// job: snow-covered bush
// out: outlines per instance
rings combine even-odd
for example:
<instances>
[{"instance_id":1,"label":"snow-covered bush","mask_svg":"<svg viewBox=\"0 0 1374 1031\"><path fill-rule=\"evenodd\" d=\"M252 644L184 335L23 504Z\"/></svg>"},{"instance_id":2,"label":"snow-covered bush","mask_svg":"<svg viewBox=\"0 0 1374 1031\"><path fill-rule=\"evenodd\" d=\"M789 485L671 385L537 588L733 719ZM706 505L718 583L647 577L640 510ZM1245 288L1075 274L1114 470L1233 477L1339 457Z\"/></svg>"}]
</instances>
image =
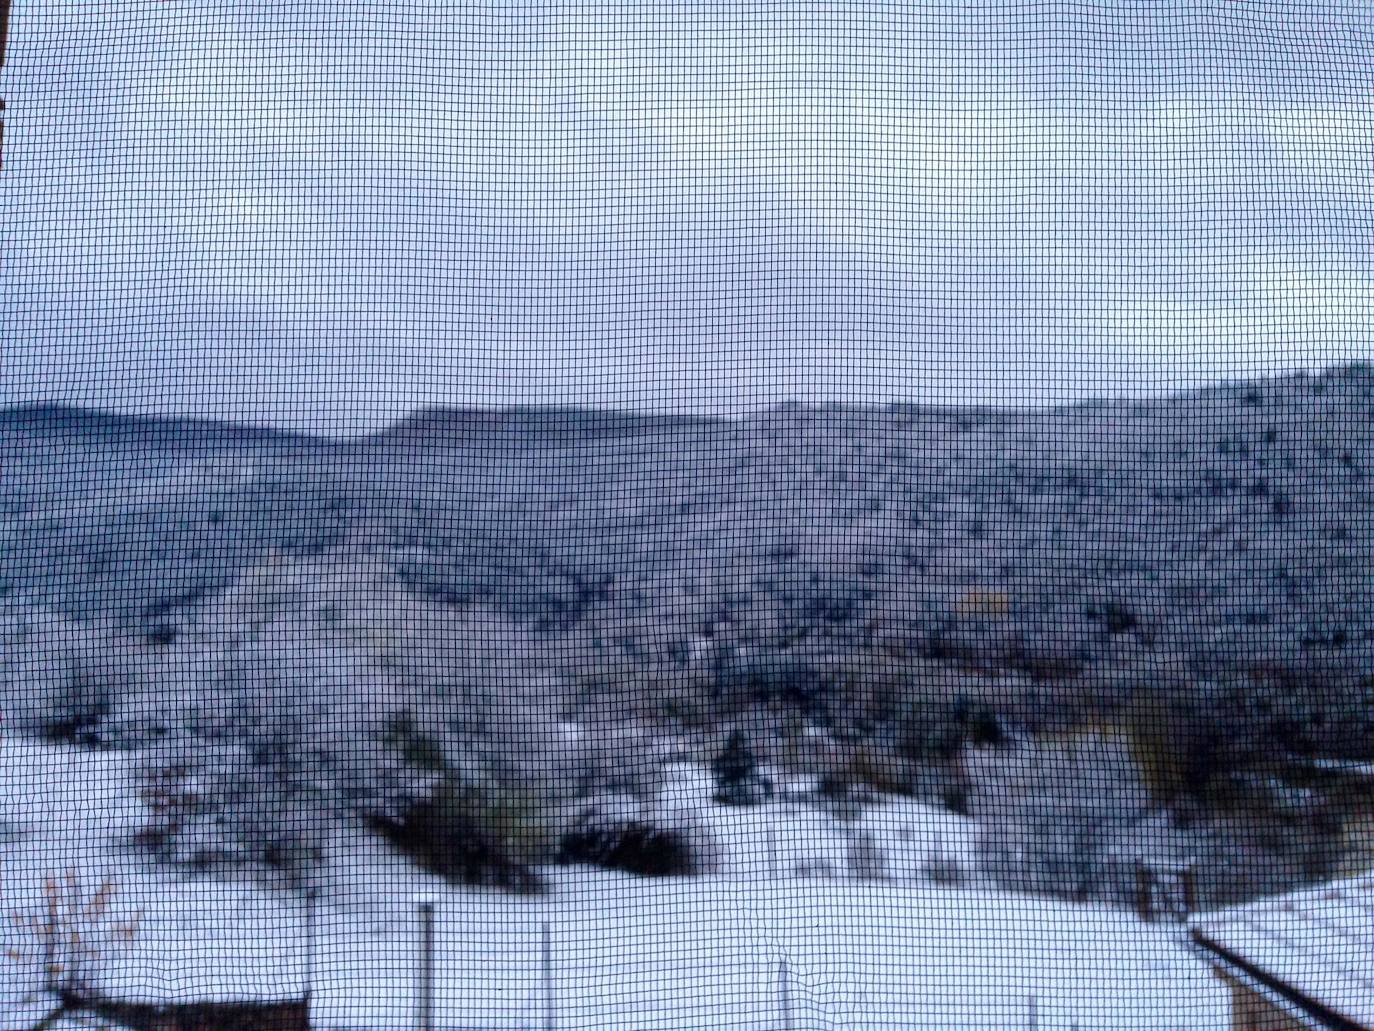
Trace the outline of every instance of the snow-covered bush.
<instances>
[{"instance_id":1,"label":"snow-covered bush","mask_svg":"<svg viewBox=\"0 0 1374 1031\"><path fill-rule=\"evenodd\" d=\"M140 753L137 764L153 819L142 838L173 860L196 862L263 860L298 876L306 871L335 820L353 807L394 808L428 789L432 780L391 752L383 739L381 719L389 699L399 693L388 677L356 652L313 636L306 627L283 621L229 653L214 654L214 674L183 684L179 700L169 684L163 702L176 710L122 715L126 721L146 716L167 728L158 741Z\"/></svg>"},{"instance_id":2,"label":"snow-covered bush","mask_svg":"<svg viewBox=\"0 0 1374 1031\"><path fill-rule=\"evenodd\" d=\"M174 787L143 839L181 861L265 860L300 875L338 818L363 816L431 869L459 879L523 885L527 865L554 858L565 802L611 784L652 783L653 752L629 737L587 724L579 734L568 734L566 688L536 638L488 609L453 609L406 592L382 561L365 554L297 562L274 561L252 573L203 612L200 621L172 645L145 690L106 721L110 736L149 744L141 761L150 794ZM195 786L178 796L176 785Z\"/></svg>"},{"instance_id":3,"label":"snow-covered bush","mask_svg":"<svg viewBox=\"0 0 1374 1031\"><path fill-rule=\"evenodd\" d=\"M0 709L10 732L59 740L85 739L108 710L125 696L137 690L152 656L148 647L107 621L77 622L55 611L16 600L0 601Z\"/></svg>"},{"instance_id":4,"label":"snow-covered bush","mask_svg":"<svg viewBox=\"0 0 1374 1031\"><path fill-rule=\"evenodd\" d=\"M1259 897L1283 893L1337 877L1342 856L1342 844L1339 826L1324 826L1321 820L1292 819L1274 812L1238 810L1217 814L1188 828L1198 904L1204 909L1244 903Z\"/></svg>"},{"instance_id":5,"label":"snow-covered bush","mask_svg":"<svg viewBox=\"0 0 1374 1031\"><path fill-rule=\"evenodd\" d=\"M882 877L897 882L927 882L948 885L964 885L977 880L979 872L977 842L978 824L973 820L918 800L888 796L865 808L853 832L868 840L881 858Z\"/></svg>"},{"instance_id":6,"label":"snow-covered bush","mask_svg":"<svg viewBox=\"0 0 1374 1031\"><path fill-rule=\"evenodd\" d=\"M1122 883L1117 865L1105 861L1105 851L1133 829L1143 829L1151 801L1124 735L1090 731L1046 736L1005 748L972 749L962 763L971 786L969 812L980 824L979 848L983 870L1003 887L1050 894L1077 900L1130 898L1131 882Z\"/></svg>"},{"instance_id":7,"label":"snow-covered bush","mask_svg":"<svg viewBox=\"0 0 1374 1031\"><path fill-rule=\"evenodd\" d=\"M1343 846L1338 810L1314 792L1289 789L1297 798L1286 804L1282 779L1262 777L1255 767L1209 774L1206 800L1181 798L1175 806L1162 806L1151 790L1159 782L1136 761L1141 747L1131 734L1100 730L1043 736L1009 749L975 750L964 761L974 791L971 810L980 823L979 848L983 869L1002 886L1082 900L1091 899L1132 906L1136 903L1138 868L1162 871L1192 869L1197 906L1205 908L1234 904L1329 879L1339 870Z\"/></svg>"},{"instance_id":8,"label":"snow-covered bush","mask_svg":"<svg viewBox=\"0 0 1374 1031\"><path fill-rule=\"evenodd\" d=\"M779 777L779 794L767 805L743 807L713 803L714 779L707 767L694 764L672 764L657 802L647 813L654 826L676 831L689 846L696 872L751 879L832 878L882 879L896 883L966 884L977 877L974 822L937 807L899 796L874 796L869 804L857 808L852 818L840 819L812 793L795 790Z\"/></svg>"}]
</instances>

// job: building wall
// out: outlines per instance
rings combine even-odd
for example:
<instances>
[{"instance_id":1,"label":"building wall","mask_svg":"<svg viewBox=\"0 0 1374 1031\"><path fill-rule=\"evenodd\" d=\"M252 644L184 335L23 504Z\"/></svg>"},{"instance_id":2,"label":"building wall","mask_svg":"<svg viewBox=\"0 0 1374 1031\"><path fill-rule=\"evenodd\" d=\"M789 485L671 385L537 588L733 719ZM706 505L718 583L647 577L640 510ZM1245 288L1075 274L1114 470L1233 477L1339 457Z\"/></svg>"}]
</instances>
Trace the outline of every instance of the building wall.
<instances>
[{"instance_id":1,"label":"building wall","mask_svg":"<svg viewBox=\"0 0 1374 1031\"><path fill-rule=\"evenodd\" d=\"M1230 986L1231 996L1231 1031L1312 1031L1312 1025L1300 1022L1272 1004L1262 996L1231 978L1221 971L1217 971L1218 976Z\"/></svg>"},{"instance_id":2,"label":"building wall","mask_svg":"<svg viewBox=\"0 0 1374 1031\"><path fill-rule=\"evenodd\" d=\"M273 1002L229 1003L194 1003L166 1006L100 1001L72 1005L72 1011L79 1013L93 1013L119 1022L120 1026L143 1031L310 1031L308 999Z\"/></svg>"}]
</instances>

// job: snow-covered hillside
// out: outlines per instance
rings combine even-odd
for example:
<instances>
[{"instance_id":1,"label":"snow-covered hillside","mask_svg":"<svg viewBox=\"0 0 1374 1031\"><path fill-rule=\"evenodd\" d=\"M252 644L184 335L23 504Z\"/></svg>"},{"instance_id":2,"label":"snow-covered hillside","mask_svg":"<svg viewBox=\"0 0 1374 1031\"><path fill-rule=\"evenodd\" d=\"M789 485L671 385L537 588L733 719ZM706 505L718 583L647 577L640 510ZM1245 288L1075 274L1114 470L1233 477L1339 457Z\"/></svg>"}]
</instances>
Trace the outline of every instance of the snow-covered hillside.
<instances>
[{"instance_id":1,"label":"snow-covered hillside","mask_svg":"<svg viewBox=\"0 0 1374 1031\"><path fill-rule=\"evenodd\" d=\"M883 881L848 876L856 830L788 800L752 809L726 809L709 803L709 778L680 766L663 802L695 816L717 845L718 873L695 878L654 880L572 866L550 872L550 893L533 899L452 887L419 871L373 836L345 831L335 837L321 878L312 1019L319 1028L406 1028L414 1020L417 961L416 893L436 900L436 1024L443 1029L543 1027L546 998L540 947L543 924L550 925L556 1025L561 1029L608 1028L1000 1028L1214 1028L1225 1023L1225 994L1167 925L1143 925L1130 914L932 882L932 862L946 883L971 860L967 821L908 803L874 807L860 825L883 856ZM107 917L93 922L93 932L140 912L138 931L129 942L110 934L92 971L97 988L129 1001L280 997L301 991L306 969L305 919L301 902L260 882L188 875L148 863L122 841L144 816L125 775L128 753L92 752L4 740L0 742L0 817L9 827L0 874L4 909L22 914L42 911L45 878L74 870L87 894L109 876L118 884ZM0 966L0 1001L7 1027L24 1027L52 1008L40 993L40 962L21 923L5 919L2 944L22 954Z\"/></svg>"}]
</instances>

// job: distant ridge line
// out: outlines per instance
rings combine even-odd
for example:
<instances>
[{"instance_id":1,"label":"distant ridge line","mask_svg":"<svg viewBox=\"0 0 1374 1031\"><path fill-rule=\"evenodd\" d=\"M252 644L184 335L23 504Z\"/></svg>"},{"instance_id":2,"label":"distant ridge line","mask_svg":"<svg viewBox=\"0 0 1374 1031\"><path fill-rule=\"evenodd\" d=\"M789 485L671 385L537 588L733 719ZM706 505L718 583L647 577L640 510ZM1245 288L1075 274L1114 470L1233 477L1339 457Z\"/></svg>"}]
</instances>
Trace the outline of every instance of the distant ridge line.
<instances>
[{"instance_id":1,"label":"distant ridge line","mask_svg":"<svg viewBox=\"0 0 1374 1031\"><path fill-rule=\"evenodd\" d=\"M1088 398L1049 406L949 404L897 401L780 400L777 404L741 415L652 412L562 405L476 406L434 406L419 408L381 428L348 437L198 416L123 413L99 408L48 402L30 402L0 407L0 430L55 436L117 440L175 437L184 442L353 444L427 438L436 441L490 440L493 436L537 439L626 437L682 428L717 428L790 415L883 414L933 419L988 419L1050 415L1115 407L1134 412L1231 391L1253 396L1262 388L1279 388L1305 382L1317 390L1330 381L1360 378L1374 381L1374 362L1348 362L1318 371L1302 371L1195 386L1148 398Z\"/></svg>"}]
</instances>

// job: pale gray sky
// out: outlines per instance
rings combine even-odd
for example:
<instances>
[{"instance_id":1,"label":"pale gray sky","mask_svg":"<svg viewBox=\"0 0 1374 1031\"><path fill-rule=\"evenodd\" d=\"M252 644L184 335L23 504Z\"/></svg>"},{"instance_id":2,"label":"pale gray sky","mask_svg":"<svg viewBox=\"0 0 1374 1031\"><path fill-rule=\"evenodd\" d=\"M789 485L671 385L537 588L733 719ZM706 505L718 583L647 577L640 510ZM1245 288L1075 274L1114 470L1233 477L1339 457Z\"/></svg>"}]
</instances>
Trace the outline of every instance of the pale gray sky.
<instances>
[{"instance_id":1,"label":"pale gray sky","mask_svg":"<svg viewBox=\"0 0 1374 1031\"><path fill-rule=\"evenodd\" d=\"M661 410L741 412L789 398L1045 404L1097 395L1135 395L1374 356L1374 16L1365 2L967 3L501 4L30 0L15 8L3 93L8 105L0 220L7 228L0 277L0 404L35 400L234 418L336 432L374 428L421 404L575 404Z\"/></svg>"}]
</instances>

